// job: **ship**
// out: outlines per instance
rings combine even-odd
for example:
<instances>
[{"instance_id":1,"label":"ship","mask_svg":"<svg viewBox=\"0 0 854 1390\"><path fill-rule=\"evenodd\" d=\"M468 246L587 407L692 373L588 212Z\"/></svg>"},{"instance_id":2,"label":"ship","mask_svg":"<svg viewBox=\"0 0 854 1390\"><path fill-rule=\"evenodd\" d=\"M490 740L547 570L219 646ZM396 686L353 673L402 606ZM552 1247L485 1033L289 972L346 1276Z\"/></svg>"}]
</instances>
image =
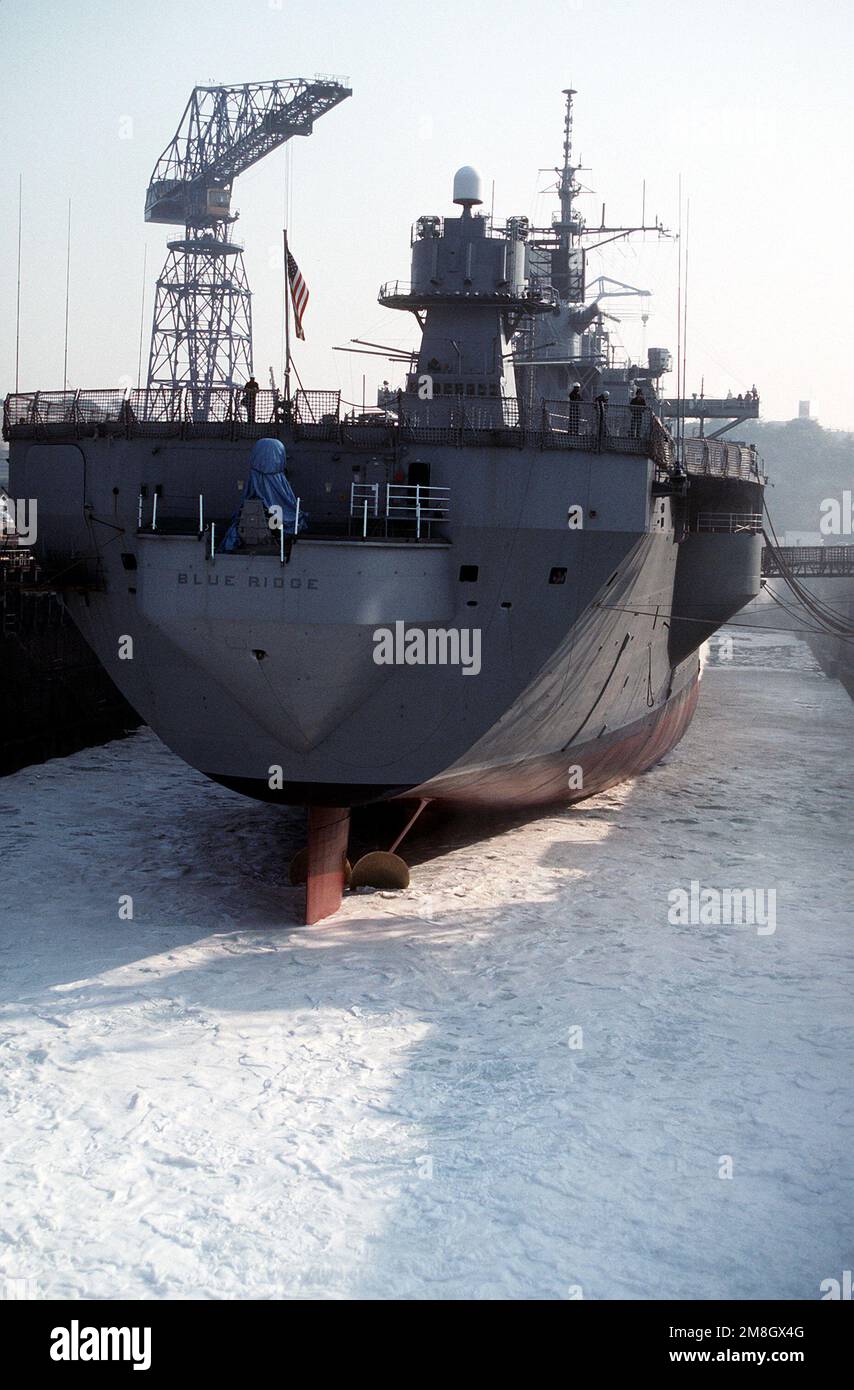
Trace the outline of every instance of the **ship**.
<instances>
[{"instance_id":1,"label":"ship","mask_svg":"<svg viewBox=\"0 0 854 1390\"><path fill-rule=\"evenodd\" d=\"M34 391L6 397L4 416L13 496L38 500L40 564L56 579L71 617L129 703L181 759L226 788L263 801L308 808L306 922L316 922L337 910L348 878L347 850L351 808L396 802L407 826L424 805L529 809L569 804L647 771L681 740L698 702L701 644L759 592L764 468L754 448L717 437L683 438L680 402L660 391L672 355L651 347L644 362L622 360L609 335L603 299L588 292L585 260L591 248L638 230L584 222L572 145L573 91L567 89L555 216L545 229L519 215L499 224L485 211L481 178L467 165L454 175L450 212L418 216L410 233L410 279L385 282L378 302L416 319L420 340L399 386L384 385L375 410L345 409L336 390L245 388L246 367L219 384L194 369L131 391ZM221 223L228 195L221 183L171 255L237 257ZM160 173L151 185L153 214L177 198L178 178Z\"/></svg>"},{"instance_id":2,"label":"ship","mask_svg":"<svg viewBox=\"0 0 854 1390\"><path fill-rule=\"evenodd\" d=\"M850 697L854 700L854 661L851 638L827 633L809 635L807 640L811 650L822 669L830 678L839 680ZM832 607L848 623L849 631L854 630L854 584L848 582L841 593L838 580L835 584L818 582L810 587L818 598Z\"/></svg>"},{"instance_id":3,"label":"ship","mask_svg":"<svg viewBox=\"0 0 854 1390\"><path fill-rule=\"evenodd\" d=\"M0 724L0 777L26 766L116 738L138 726L141 721L111 681L90 646L84 641L57 593L43 581L36 558L19 533L5 491L0 487Z\"/></svg>"}]
</instances>

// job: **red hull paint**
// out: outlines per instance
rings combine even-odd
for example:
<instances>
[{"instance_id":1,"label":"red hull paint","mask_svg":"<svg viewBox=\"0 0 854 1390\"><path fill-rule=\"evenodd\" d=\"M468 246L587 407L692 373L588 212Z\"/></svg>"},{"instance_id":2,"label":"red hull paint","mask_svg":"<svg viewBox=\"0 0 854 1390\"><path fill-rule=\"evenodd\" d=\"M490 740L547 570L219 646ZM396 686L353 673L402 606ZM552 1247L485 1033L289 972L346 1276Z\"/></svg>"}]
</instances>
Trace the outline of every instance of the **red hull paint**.
<instances>
[{"instance_id":1,"label":"red hull paint","mask_svg":"<svg viewBox=\"0 0 854 1390\"><path fill-rule=\"evenodd\" d=\"M341 904L345 883L345 863L350 824L349 808L310 806L308 816L308 872L307 877L305 922L309 925L334 914Z\"/></svg>"},{"instance_id":2,"label":"red hull paint","mask_svg":"<svg viewBox=\"0 0 854 1390\"><path fill-rule=\"evenodd\" d=\"M463 786L462 779L438 779L395 799L410 800L416 796L456 805L521 807L578 801L631 778L653 766L681 739L696 709L700 681L696 678L662 707L617 734L578 745L547 758L526 760L473 773ZM305 922L310 925L334 914L340 906L345 885L345 863L351 815L347 808L311 806L309 810L309 859ZM569 767L582 768L582 789L568 787Z\"/></svg>"},{"instance_id":3,"label":"red hull paint","mask_svg":"<svg viewBox=\"0 0 854 1390\"><path fill-rule=\"evenodd\" d=\"M438 778L405 794L407 799L418 796L459 805L520 807L581 800L637 775L654 765L681 739L695 711L699 694L699 680L696 676L693 681L658 710L613 735L573 746L562 752L534 760L523 760L473 772L469 778ZM578 766L582 769L582 789L568 787L569 768Z\"/></svg>"}]
</instances>

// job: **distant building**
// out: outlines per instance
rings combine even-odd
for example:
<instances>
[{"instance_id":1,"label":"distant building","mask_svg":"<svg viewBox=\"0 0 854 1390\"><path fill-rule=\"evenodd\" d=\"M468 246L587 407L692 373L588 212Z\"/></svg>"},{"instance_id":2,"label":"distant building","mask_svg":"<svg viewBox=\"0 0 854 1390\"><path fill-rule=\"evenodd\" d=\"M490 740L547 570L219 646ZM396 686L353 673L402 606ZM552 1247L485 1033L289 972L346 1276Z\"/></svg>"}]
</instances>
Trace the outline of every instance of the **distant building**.
<instances>
[{"instance_id":1,"label":"distant building","mask_svg":"<svg viewBox=\"0 0 854 1390\"><path fill-rule=\"evenodd\" d=\"M812 419L810 408L811 403L808 399L799 401L798 414L798 419Z\"/></svg>"}]
</instances>

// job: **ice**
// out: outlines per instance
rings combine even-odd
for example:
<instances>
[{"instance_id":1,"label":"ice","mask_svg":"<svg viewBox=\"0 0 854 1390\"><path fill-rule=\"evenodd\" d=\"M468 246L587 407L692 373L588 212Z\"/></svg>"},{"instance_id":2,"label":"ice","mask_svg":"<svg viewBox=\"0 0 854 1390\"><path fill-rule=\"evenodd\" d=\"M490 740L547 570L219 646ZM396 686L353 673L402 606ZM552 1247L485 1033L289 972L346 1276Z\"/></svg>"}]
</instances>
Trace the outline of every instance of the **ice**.
<instances>
[{"instance_id":1,"label":"ice","mask_svg":"<svg viewBox=\"0 0 854 1390\"><path fill-rule=\"evenodd\" d=\"M0 785L3 863L0 1273L31 1282L37 1298L818 1298L820 1282L853 1267L852 1166L851 701L793 637L732 627L732 650L712 641L697 716L683 743L647 776L565 811L490 825L483 841L446 826L419 845L409 892L353 894L335 920L305 929L286 866L302 838L301 817L233 796L182 766L150 732L7 777ZM777 931L766 936L746 927L670 925L668 893L694 879L706 886L776 889ZM133 897L133 921L118 916L122 895Z\"/></svg>"}]
</instances>

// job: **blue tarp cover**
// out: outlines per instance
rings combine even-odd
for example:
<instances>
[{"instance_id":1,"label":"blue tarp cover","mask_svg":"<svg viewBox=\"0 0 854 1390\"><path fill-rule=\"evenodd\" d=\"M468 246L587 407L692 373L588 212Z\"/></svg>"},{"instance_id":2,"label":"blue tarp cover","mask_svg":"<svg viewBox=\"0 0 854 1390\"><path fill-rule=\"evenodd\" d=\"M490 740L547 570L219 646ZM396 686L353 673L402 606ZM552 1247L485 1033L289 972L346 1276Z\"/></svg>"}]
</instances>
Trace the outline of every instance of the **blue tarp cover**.
<instances>
[{"instance_id":1,"label":"blue tarp cover","mask_svg":"<svg viewBox=\"0 0 854 1390\"><path fill-rule=\"evenodd\" d=\"M249 476L243 492L243 502L255 498L260 499L267 510L277 505L281 510L283 528L286 536L294 534L294 524L296 516L296 497L285 474L286 452L284 444L276 438L261 438L255 442L249 459L250 469ZM238 526L243 503L231 520L231 524L219 549L224 552L234 551L242 546L238 531ZM298 530L303 531L308 521L301 512Z\"/></svg>"}]
</instances>

